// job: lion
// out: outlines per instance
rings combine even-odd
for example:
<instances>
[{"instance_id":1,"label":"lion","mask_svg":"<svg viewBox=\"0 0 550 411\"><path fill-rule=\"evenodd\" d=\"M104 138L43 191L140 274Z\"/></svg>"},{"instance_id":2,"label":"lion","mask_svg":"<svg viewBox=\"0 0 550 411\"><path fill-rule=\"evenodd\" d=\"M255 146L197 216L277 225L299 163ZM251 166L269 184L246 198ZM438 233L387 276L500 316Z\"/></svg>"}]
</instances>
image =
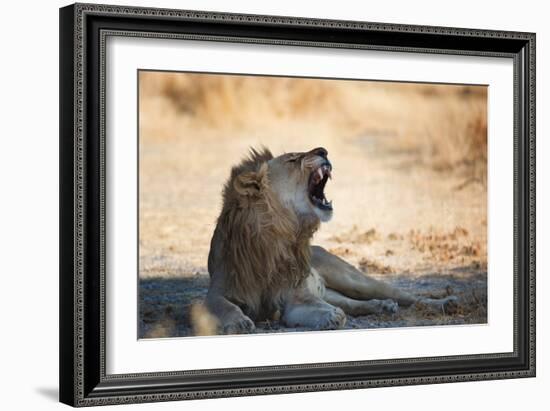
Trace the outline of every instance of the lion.
<instances>
[{"instance_id":1,"label":"lion","mask_svg":"<svg viewBox=\"0 0 550 411\"><path fill-rule=\"evenodd\" d=\"M254 332L256 322L277 319L286 327L316 330L341 329L346 323L346 314L356 316L397 311L399 306L407 307L418 302L441 309L456 298L452 296L441 299L433 299L417 296L391 286L366 275L350 264L319 246L311 245L311 239L322 223L329 222L333 213L333 205L324 195L325 186L332 175L332 166L326 149L320 147L304 153L285 153L275 158L268 149L250 150L250 155L233 168L223 190L223 204L211 242L208 260L210 283L205 302L207 310L218 320L219 332L226 334Z\"/></svg>"}]
</instances>

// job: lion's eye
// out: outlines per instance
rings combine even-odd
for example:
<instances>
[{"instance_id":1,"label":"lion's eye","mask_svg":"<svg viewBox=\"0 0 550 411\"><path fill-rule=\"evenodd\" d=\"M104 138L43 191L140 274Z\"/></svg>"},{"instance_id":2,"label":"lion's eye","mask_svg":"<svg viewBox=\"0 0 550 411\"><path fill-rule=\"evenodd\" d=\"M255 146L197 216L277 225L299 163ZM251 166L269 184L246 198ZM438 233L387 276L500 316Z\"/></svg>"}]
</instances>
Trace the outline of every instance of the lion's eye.
<instances>
[{"instance_id":1,"label":"lion's eye","mask_svg":"<svg viewBox=\"0 0 550 411\"><path fill-rule=\"evenodd\" d=\"M297 162L295 161L299 160L300 156L296 155L292 155L287 158L287 162Z\"/></svg>"}]
</instances>

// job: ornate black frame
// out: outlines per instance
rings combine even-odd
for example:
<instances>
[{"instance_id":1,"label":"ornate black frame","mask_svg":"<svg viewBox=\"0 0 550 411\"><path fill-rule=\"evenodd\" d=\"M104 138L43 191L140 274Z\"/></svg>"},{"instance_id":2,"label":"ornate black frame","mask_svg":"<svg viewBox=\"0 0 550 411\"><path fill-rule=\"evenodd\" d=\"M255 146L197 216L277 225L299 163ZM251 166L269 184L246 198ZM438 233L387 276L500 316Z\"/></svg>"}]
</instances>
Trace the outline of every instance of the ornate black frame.
<instances>
[{"instance_id":1,"label":"ornate black frame","mask_svg":"<svg viewBox=\"0 0 550 411\"><path fill-rule=\"evenodd\" d=\"M83 4L76 4L60 9L60 390L60 401L75 406L81 406L311 391L526 377L535 377L535 34L528 33L297 18ZM181 371L108 376L105 372L105 303L104 296L105 256L104 249L105 219L105 136L104 132L105 38L111 35L194 39L323 47L358 48L391 51L475 55L512 58L514 63L514 352L463 356L385 360L195 371Z\"/></svg>"}]
</instances>

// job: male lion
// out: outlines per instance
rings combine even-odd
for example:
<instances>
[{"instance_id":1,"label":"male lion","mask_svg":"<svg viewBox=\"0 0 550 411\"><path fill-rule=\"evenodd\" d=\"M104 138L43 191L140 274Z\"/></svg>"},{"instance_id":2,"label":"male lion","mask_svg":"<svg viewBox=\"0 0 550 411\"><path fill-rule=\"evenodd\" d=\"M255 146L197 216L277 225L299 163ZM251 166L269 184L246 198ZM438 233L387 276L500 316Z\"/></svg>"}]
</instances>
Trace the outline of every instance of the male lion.
<instances>
[{"instance_id":1,"label":"male lion","mask_svg":"<svg viewBox=\"0 0 550 411\"><path fill-rule=\"evenodd\" d=\"M278 318L288 327L303 327L316 330L341 328L345 325L346 315L364 315L386 311L396 312L398 305L409 306L416 302L442 307L455 297L437 300L418 297L366 276L356 268L318 246L309 245L311 238L322 222L329 221L334 208L324 195L324 187L331 176L332 168L325 148L316 148L306 153L288 153L274 158L268 149L257 151L252 148L250 156L234 167L223 191L223 205L211 242L208 264L211 279L206 301L207 308L219 320L220 332L233 334L254 331L256 321Z\"/></svg>"}]
</instances>

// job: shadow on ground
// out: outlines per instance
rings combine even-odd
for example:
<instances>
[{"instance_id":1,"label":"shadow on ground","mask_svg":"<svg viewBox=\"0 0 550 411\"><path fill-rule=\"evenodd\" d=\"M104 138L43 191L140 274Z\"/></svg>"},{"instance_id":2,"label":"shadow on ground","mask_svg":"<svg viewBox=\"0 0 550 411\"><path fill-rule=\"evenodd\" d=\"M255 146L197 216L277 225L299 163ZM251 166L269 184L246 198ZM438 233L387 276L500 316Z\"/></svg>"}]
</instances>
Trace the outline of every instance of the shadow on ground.
<instances>
[{"instance_id":1,"label":"shadow on ground","mask_svg":"<svg viewBox=\"0 0 550 411\"><path fill-rule=\"evenodd\" d=\"M47 400L55 402L59 402L59 391L57 387L41 387L36 389L36 392L43 396Z\"/></svg>"},{"instance_id":2,"label":"shadow on ground","mask_svg":"<svg viewBox=\"0 0 550 411\"><path fill-rule=\"evenodd\" d=\"M458 305L449 308L447 312L436 312L420 305L400 309L396 314L371 315L358 317L348 317L345 329L354 329L471 324L482 324L487 322L487 275L486 271L470 267L462 267L448 270L444 273L429 273L416 277L408 275L386 275L374 276L404 290L419 295L438 298L453 294L458 297ZM209 281L208 275L196 274L188 277L168 278L149 278L140 280L139 301L139 338L181 337L193 335L190 317L190 309L192 304L201 302L206 297ZM287 328L276 322L257 323L256 333L265 333L307 331L307 329Z\"/></svg>"}]
</instances>

